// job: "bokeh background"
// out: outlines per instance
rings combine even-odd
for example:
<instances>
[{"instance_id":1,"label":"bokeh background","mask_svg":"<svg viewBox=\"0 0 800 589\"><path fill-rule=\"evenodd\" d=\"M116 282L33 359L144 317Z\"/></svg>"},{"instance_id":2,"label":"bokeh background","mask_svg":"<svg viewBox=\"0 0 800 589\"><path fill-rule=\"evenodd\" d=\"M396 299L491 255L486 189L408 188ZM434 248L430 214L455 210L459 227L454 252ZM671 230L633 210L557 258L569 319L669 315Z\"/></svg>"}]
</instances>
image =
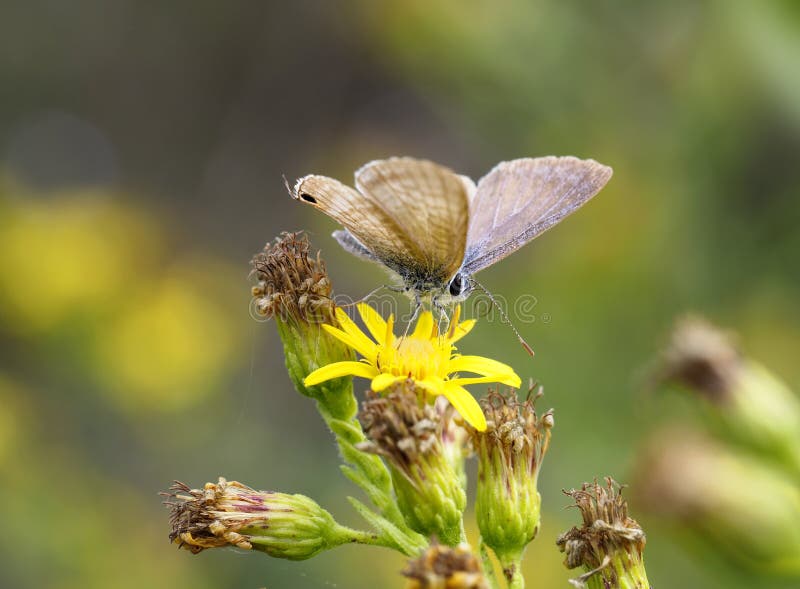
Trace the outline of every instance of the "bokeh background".
<instances>
[{"instance_id":1,"label":"bokeh background","mask_svg":"<svg viewBox=\"0 0 800 589\"><path fill-rule=\"evenodd\" d=\"M792 383L800 381L800 230L800 10L793 0L628 2L430 0L251 2L92 0L5 0L0 7L0 577L2 587L191 587L346 588L401 587L402 558L377 548L344 547L299 564L225 549L193 556L169 545L167 515L156 493L177 478L197 487L221 474L259 488L308 493L347 523L359 523L343 497L355 491L338 473L336 450L310 402L291 391L274 326L254 321L249 312L248 258L282 230L306 229L326 257L337 291L358 297L386 279L380 270L342 253L330 237L331 222L288 198L282 181L315 171L349 181L355 168L369 159L402 154L429 157L477 178L498 161L527 155L572 154L611 164L616 175L598 199L534 244L481 275L484 285L508 298L535 295L537 321L519 326L538 353L531 361L505 326L483 321L462 348L499 357L542 382L558 421L539 485L544 499L544 528L527 553L528 579L532 587L567 587L554 536L578 521L560 490L608 473L625 482L645 437L674 411L672 400L642 392L642 376L676 314L693 309L739 331L746 351ZM646 556L651 583L677 587L786 587L787 580L743 572L710 550L637 512L649 536Z\"/></svg>"}]
</instances>

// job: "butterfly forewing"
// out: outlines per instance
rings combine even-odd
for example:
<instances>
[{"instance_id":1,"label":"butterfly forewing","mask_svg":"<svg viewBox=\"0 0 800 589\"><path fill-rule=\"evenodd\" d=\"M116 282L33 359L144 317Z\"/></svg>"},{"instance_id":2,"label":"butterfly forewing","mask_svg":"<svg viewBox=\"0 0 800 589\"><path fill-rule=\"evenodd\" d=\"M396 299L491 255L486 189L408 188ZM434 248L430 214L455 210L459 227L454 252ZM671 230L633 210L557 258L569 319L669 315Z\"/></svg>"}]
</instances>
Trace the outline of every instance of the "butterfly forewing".
<instances>
[{"instance_id":1,"label":"butterfly forewing","mask_svg":"<svg viewBox=\"0 0 800 589\"><path fill-rule=\"evenodd\" d=\"M320 209L344 226L352 236L380 261L406 278L407 282L431 284L445 283L459 268L464 258L469 212L469 188L462 178L447 168L428 161L409 158L393 158L371 162L355 172L357 191L325 176L308 176L299 180L294 191L294 197Z\"/></svg>"},{"instance_id":2,"label":"butterfly forewing","mask_svg":"<svg viewBox=\"0 0 800 589\"><path fill-rule=\"evenodd\" d=\"M318 175L311 175L299 179L294 188L293 197L322 211L347 229L352 237L362 244L366 244L378 259L390 268L399 272L408 264L412 264L421 254L420 249L407 232L387 213L372 200L355 190L332 178Z\"/></svg>"},{"instance_id":3,"label":"butterfly forewing","mask_svg":"<svg viewBox=\"0 0 800 589\"><path fill-rule=\"evenodd\" d=\"M443 283L453 276L461 265L464 257L469 214L469 200L468 191L462 177L445 167L429 161L403 157L370 162L358 170L355 175L356 188L375 202L411 235L421 254L413 271L420 279L432 283Z\"/></svg>"},{"instance_id":4,"label":"butterfly forewing","mask_svg":"<svg viewBox=\"0 0 800 589\"><path fill-rule=\"evenodd\" d=\"M481 270L512 253L576 210L596 194L607 182L613 173L610 168L592 160L583 160L573 157L544 157L519 159L500 163L479 181L476 193L472 201L472 214L469 224L464 270L471 274Z\"/></svg>"}]
</instances>

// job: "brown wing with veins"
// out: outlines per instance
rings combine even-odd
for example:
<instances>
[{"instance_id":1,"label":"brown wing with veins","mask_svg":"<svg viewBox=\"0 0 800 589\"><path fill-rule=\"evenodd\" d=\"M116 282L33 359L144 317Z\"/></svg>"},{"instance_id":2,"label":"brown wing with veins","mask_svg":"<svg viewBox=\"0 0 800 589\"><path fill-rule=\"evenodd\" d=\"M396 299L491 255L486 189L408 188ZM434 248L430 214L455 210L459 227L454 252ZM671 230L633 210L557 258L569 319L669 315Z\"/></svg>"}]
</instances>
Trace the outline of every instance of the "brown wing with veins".
<instances>
[{"instance_id":1,"label":"brown wing with veins","mask_svg":"<svg viewBox=\"0 0 800 589\"><path fill-rule=\"evenodd\" d=\"M325 176L309 175L296 182L293 197L321 210L343 226L380 261L412 284L443 284L456 273L464 258L469 214L469 188L462 178L447 168L429 161L409 158L392 158L368 163L356 172L356 190Z\"/></svg>"}]
</instances>

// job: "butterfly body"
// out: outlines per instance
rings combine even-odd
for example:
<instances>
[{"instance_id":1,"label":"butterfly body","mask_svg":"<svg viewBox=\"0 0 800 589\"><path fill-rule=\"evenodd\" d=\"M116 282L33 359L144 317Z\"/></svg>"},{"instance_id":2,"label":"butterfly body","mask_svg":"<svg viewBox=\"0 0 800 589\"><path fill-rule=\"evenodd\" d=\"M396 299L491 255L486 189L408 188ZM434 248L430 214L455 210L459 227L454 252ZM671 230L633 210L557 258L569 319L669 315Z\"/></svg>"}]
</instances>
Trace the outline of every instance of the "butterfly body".
<instances>
[{"instance_id":1,"label":"butterfly body","mask_svg":"<svg viewBox=\"0 0 800 589\"><path fill-rule=\"evenodd\" d=\"M590 160L553 156L540 158L526 158L500 163L475 185L470 179L434 162L405 157L369 162L355 173L355 189L326 176L310 175L298 180L292 193L294 198L321 210L344 226L333 235L344 249L360 257L377 262L399 275L407 292L418 301L429 299L435 304L465 300L474 286L473 275L517 250L579 208L602 188L611 176L611 168Z\"/></svg>"}]
</instances>

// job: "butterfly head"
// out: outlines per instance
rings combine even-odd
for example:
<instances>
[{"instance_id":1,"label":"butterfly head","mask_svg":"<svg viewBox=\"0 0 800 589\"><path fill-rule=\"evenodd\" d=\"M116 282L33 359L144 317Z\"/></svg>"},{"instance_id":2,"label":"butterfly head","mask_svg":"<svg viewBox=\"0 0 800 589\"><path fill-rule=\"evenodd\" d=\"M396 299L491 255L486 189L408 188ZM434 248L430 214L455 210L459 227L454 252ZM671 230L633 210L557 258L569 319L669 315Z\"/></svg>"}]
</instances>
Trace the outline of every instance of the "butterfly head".
<instances>
[{"instance_id":1,"label":"butterfly head","mask_svg":"<svg viewBox=\"0 0 800 589\"><path fill-rule=\"evenodd\" d=\"M453 277L447 286L447 294L451 297L453 301L464 301L469 295L473 288L473 282L470 276L464 272L458 271Z\"/></svg>"}]
</instances>

